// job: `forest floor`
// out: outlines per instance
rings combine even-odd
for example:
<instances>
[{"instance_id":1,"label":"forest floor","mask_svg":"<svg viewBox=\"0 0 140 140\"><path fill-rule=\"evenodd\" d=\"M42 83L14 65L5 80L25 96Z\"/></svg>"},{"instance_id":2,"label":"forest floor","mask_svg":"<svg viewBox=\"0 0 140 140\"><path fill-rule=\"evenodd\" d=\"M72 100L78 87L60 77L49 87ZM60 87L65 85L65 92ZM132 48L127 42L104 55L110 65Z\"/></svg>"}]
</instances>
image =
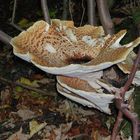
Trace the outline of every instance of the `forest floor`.
<instances>
[{"instance_id":1,"label":"forest floor","mask_svg":"<svg viewBox=\"0 0 140 140\"><path fill-rule=\"evenodd\" d=\"M108 115L100 112L93 108L89 108L76 103L62 96L57 92L56 87L56 81L55 76L46 73L40 70L30 63L24 61L13 55L13 51L11 46L1 44L0 51L0 140L39 140L109 140L111 135L117 112L113 110L112 115ZM132 134L132 127L130 122L125 119L122 124L120 128L120 134L117 140L125 140L129 139ZM135 104L137 107L135 108L136 112L140 112L139 100L135 100ZM139 99L139 94L135 94L136 99ZM139 93L139 88L137 88L135 93ZM113 103L111 108L115 108ZM130 105L133 106L134 102Z\"/></svg>"},{"instance_id":2,"label":"forest floor","mask_svg":"<svg viewBox=\"0 0 140 140\"><path fill-rule=\"evenodd\" d=\"M104 114L92 108L84 107L74 102L69 100L57 93L55 85L56 83L55 76L47 74L41 71L31 64L23 61L12 54L12 47L1 44L0 53L0 140L25 140L29 139L34 140L64 140L68 139L77 140L99 140L104 139L108 140L110 137L112 127L115 120L114 117Z\"/></svg>"},{"instance_id":3,"label":"forest floor","mask_svg":"<svg viewBox=\"0 0 140 140\"><path fill-rule=\"evenodd\" d=\"M30 63L24 61L15 56L14 56L12 47L0 43L0 140L39 140L109 140L110 138L113 127L117 113L115 108L114 104L111 104L112 111L112 115L108 115L100 112L97 109L85 107L70 100L62 96L57 92L56 87L56 81L55 76L46 73L40 70ZM125 140L129 139L132 134L132 129L131 122L126 119L125 118L120 128L120 134L116 140ZM140 89L138 87L135 91L135 104L132 100L131 108L135 105L134 109L140 117L140 108L139 101L140 97L139 93ZM6 30L11 36L13 36L18 33L11 28L5 28L8 25L2 24Z\"/></svg>"},{"instance_id":4,"label":"forest floor","mask_svg":"<svg viewBox=\"0 0 140 140\"><path fill-rule=\"evenodd\" d=\"M55 76L46 73L40 70L33 65L22 60L13 55L13 51L11 46L4 45L0 41L0 140L59 140L110 140L111 133L114 125L117 114L114 104L111 104L112 114L110 115L105 114L93 108L89 108L76 103L62 96L57 92L56 87L56 81ZM41 18L41 12L38 6L39 1L35 0L31 1L26 0L19 3L16 15L21 27L26 28L32 24L31 19L35 21ZM17 35L21 31L17 31L6 22L11 20L10 11L12 4L8 5L8 1L0 1L0 12L1 10L0 26L1 30L7 33L11 36ZM129 42L129 40L135 38L137 30L132 22L132 18L128 19L124 16L120 17L115 13L113 16L117 15L117 18L112 18L118 32L121 29L127 28L129 34L127 36L123 43ZM120 133L117 138L117 140L131 140L132 133L132 129L131 122L125 118L121 125L119 129ZM82 12L85 10L82 8L80 3L75 1L77 3L73 5L73 19L75 20L76 26L80 26ZM137 112L140 118L140 106L139 102L140 98L140 93L139 95L140 88L135 89L135 99L132 101L130 106ZM56 9L56 1L50 1L50 6L54 6L50 12L53 18L58 18L62 10L62 6L59 1ZM83 22L86 23L87 20L87 16L84 16ZM116 8L112 8L114 9L120 11L120 7ZM122 3L118 2L120 5Z\"/></svg>"}]
</instances>

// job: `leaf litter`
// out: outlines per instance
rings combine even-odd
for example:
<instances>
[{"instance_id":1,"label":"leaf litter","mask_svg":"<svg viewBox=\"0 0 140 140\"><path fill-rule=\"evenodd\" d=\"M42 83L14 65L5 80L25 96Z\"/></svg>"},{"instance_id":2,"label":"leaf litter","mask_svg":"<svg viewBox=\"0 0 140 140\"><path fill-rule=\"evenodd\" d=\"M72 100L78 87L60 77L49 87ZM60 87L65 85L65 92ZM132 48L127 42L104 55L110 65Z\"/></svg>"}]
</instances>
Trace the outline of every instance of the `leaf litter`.
<instances>
[{"instance_id":1,"label":"leaf litter","mask_svg":"<svg viewBox=\"0 0 140 140\"><path fill-rule=\"evenodd\" d=\"M0 51L0 76L13 81L14 82L19 82L35 88L43 90L51 94L54 93L57 95L54 97L40 94L40 93L18 86L4 82L0 82L0 140L27 140L29 139L34 140L78 140L82 139L87 140L109 140L113 123L109 121L110 117L94 109L91 109L75 103L75 102L69 100L57 93L55 85L55 77L51 75L47 74L43 72L31 65L17 58L11 53L5 49L5 51ZM122 135L118 136L118 140L124 138L122 131ZM113 72L111 69L111 73Z\"/></svg>"}]
</instances>

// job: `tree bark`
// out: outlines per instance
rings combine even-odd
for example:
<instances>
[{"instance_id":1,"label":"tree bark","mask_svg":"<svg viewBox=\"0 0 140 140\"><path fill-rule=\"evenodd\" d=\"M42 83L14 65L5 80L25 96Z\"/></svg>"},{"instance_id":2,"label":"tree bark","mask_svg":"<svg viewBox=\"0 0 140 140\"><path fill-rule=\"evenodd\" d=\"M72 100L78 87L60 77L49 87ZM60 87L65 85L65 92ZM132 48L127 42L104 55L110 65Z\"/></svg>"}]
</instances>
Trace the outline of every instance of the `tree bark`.
<instances>
[{"instance_id":1,"label":"tree bark","mask_svg":"<svg viewBox=\"0 0 140 140\"><path fill-rule=\"evenodd\" d=\"M107 4L107 0L96 0L99 14L100 20L106 34L110 34L110 35L114 34L114 25L111 19L110 12L109 14L109 9Z\"/></svg>"},{"instance_id":2,"label":"tree bark","mask_svg":"<svg viewBox=\"0 0 140 140\"><path fill-rule=\"evenodd\" d=\"M49 23L50 25L50 19L49 12L47 4L47 0L41 0L41 5L44 16L45 21Z\"/></svg>"},{"instance_id":3,"label":"tree bark","mask_svg":"<svg viewBox=\"0 0 140 140\"><path fill-rule=\"evenodd\" d=\"M91 25L97 25L96 12L95 10L96 4L95 0L87 0L87 4L88 16L88 23Z\"/></svg>"},{"instance_id":4,"label":"tree bark","mask_svg":"<svg viewBox=\"0 0 140 140\"><path fill-rule=\"evenodd\" d=\"M68 10L67 12L68 7L67 4L68 0L63 0L63 8L62 19L66 20L68 15Z\"/></svg>"}]
</instances>

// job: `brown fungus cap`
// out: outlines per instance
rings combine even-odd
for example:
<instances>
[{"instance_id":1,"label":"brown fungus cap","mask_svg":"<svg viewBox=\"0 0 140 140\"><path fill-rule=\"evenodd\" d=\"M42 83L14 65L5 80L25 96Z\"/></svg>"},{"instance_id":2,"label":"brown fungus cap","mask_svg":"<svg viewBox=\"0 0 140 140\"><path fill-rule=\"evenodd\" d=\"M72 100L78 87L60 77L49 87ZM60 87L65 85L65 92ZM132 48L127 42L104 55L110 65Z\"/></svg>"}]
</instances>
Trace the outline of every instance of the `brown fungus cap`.
<instances>
[{"instance_id":1,"label":"brown fungus cap","mask_svg":"<svg viewBox=\"0 0 140 140\"><path fill-rule=\"evenodd\" d=\"M52 21L52 25L50 25L44 21L38 21L28 29L12 39L10 44L13 46L14 54L23 59L31 62L44 71L49 73L56 74L72 75L77 74L93 72L98 71L119 63L125 60L127 56L133 49L135 47L140 43L140 38L139 38L132 42L128 44L124 45L120 45L120 41L126 33L126 30L123 30L112 36L108 37L103 37L102 27L96 27L89 25L84 25L86 26L75 28L72 21L61 21L56 19ZM63 30L57 29L61 25ZM81 39L78 37L81 36Z\"/></svg>"}]
</instances>

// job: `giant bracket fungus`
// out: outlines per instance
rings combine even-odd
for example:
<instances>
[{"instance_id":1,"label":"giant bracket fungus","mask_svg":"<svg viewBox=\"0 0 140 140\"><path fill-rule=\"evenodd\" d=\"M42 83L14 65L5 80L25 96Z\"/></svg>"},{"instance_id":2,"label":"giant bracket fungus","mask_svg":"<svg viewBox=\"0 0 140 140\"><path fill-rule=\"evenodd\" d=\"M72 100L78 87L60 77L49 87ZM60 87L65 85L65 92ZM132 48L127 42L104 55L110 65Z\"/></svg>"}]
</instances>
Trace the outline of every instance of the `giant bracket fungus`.
<instances>
[{"instance_id":1,"label":"giant bracket fungus","mask_svg":"<svg viewBox=\"0 0 140 140\"><path fill-rule=\"evenodd\" d=\"M124 73L129 74L134 60L136 55L133 51L134 48L140 44L140 37L131 42L127 44L121 45L120 42L126 33L126 30L122 30L117 33L113 35L105 35L102 26L95 26L87 25L80 27L75 27L73 21L62 21L58 19L53 19L50 26L46 21L38 21L32 26L25 31L22 32L17 36L11 39L11 44L13 47L13 51L15 55L25 60L34 64L35 66L48 73L57 75L57 88L58 92L71 99L82 104L87 106L96 108L103 112L110 113L109 105L116 97L113 93L114 87L102 79L103 70L112 66L117 65ZM134 83L140 84L136 79ZM110 93L105 93L104 89L105 89ZM137 76L138 78L140 74L138 72Z\"/></svg>"}]
</instances>

